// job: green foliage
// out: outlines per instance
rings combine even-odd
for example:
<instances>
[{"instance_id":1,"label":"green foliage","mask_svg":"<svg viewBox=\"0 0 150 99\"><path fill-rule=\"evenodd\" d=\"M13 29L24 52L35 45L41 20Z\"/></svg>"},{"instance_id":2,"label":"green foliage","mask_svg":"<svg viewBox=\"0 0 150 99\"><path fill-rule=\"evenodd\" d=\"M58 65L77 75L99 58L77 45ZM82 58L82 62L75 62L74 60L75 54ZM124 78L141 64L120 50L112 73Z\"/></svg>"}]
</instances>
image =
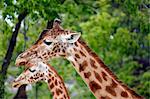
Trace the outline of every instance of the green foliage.
<instances>
[{"instance_id":1,"label":"green foliage","mask_svg":"<svg viewBox=\"0 0 150 99\"><path fill-rule=\"evenodd\" d=\"M2 64L4 56L5 56L11 35L15 25L18 21L17 17L21 12L26 11L29 13L25 19L22 25L17 38L17 44L14 51L11 63L8 69L7 80L6 78L5 84L6 90L5 99L10 99L16 94L12 92L11 83L9 82L9 78L18 76L22 72L23 68L15 67L14 63L17 56L23 51L31 46L37 39L41 31L46 28L47 21L58 17L62 19L62 23L63 27L76 31L82 32L82 36L91 48L100 56L113 72L115 72L119 79L124 82L132 88L138 93L146 97L146 98L150 97L149 91L150 81L150 67L148 63L150 55L149 54L150 31L149 28L150 27L148 10L147 6L150 2L147 0L101 0L97 1L93 0L65 0L63 3L63 0L1 0L0 3L0 53L0 64ZM74 69L72 64L65 60L61 58L59 59L55 59L51 61L51 65L55 67L55 68L64 80L67 85L69 85L69 93L72 99L94 99L94 97L86 86L81 78ZM38 87L38 95L39 99L50 99L51 95L48 90L47 85L42 83L37 85ZM33 85L31 90L28 90L27 93L29 98L35 98L35 85ZM27 38L25 40L24 33L26 33Z\"/></svg>"}]
</instances>

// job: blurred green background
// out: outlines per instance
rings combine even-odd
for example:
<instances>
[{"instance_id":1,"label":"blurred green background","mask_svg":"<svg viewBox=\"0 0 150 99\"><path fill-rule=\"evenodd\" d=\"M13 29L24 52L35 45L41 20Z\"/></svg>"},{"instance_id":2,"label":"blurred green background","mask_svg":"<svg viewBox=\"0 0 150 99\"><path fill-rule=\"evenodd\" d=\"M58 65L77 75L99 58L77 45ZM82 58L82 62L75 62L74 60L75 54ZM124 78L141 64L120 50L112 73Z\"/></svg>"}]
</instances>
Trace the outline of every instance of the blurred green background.
<instances>
[{"instance_id":1,"label":"blurred green background","mask_svg":"<svg viewBox=\"0 0 150 99\"><path fill-rule=\"evenodd\" d=\"M14 28L18 21L18 16L23 12L27 12L27 14L23 20L18 34L15 48L13 52L12 57L8 69L6 67L7 73L5 80L2 78L3 74L0 74L1 79L0 82L4 82L4 84L0 83L1 88L5 88L5 92L1 92L1 96L5 96L1 99L12 99L16 95L17 89L12 88L11 85L12 80L18 76L22 71L24 67L16 67L14 63L17 56L26 49L30 47L37 39L41 31L46 28L48 20L51 20L55 18L61 18L63 28L75 31L82 32L82 38L87 42L91 49L97 53L105 63L118 77L121 80L136 91L139 94L146 97L148 99L150 96L150 43L150 4L150 0L1 0L0 3L0 64L3 64L5 55L6 55L9 43L14 30ZM51 65L54 66L63 79L69 91L69 93L72 99L95 99L81 78L74 69L72 64L62 58L51 61ZM27 86L27 93L28 99L52 99L51 93L50 93L46 84L47 83L40 83Z\"/></svg>"}]
</instances>

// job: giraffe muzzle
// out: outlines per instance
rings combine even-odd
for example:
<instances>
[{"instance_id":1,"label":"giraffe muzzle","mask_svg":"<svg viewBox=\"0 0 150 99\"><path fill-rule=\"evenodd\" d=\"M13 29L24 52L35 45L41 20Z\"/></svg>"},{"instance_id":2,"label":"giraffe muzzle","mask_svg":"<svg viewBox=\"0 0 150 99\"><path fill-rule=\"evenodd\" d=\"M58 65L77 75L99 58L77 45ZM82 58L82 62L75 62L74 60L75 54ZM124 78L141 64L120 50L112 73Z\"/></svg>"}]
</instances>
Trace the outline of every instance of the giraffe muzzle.
<instances>
[{"instance_id":1,"label":"giraffe muzzle","mask_svg":"<svg viewBox=\"0 0 150 99\"><path fill-rule=\"evenodd\" d=\"M20 83L14 82L12 83L12 87L17 88L18 88L22 85Z\"/></svg>"}]
</instances>

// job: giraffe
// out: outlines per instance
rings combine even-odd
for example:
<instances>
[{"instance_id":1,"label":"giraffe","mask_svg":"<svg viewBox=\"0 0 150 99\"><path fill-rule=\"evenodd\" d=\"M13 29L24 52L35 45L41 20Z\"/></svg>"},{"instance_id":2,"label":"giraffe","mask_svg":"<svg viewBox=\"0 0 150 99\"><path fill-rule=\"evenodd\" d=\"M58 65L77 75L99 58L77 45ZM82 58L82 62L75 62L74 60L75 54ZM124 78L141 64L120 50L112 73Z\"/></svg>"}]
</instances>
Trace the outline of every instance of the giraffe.
<instances>
[{"instance_id":1,"label":"giraffe","mask_svg":"<svg viewBox=\"0 0 150 99\"><path fill-rule=\"evenodd\" d=\"M48 64L43 62L37 62L36 65L34 65L29 67L22 73L13 81L12 86L18 88L16 87L20 87L22 85L26 84L30 84L35 83L39 81L45 81L48 85L49 89L52 93L53 97L53 99L70 99L69 95L68 94L67 90L64 83L62 79L58 74L54 68Z\"/></svg>"},{"instance_id":2,"label":"giraffe","mask_svg":"<svg viewBox=\"0 0 150 99\"><path fill-rule=\"evenodd\" d=\"M35 42L36 43L24 52L19 55L16 60L16 65L18 66L20 65L33 64L28 61L31 59L38 58L38 60L43 61L47 61L52 58L63 57L68 60L72 63L75 69L82 78L87 85L90 90L97 99L143 99L143 97L137 94L132 90L120 81L118 79L114 73L110 70L98 56L94 51L92 51L82 39L81 37L81 33L75 32L72 31L67 29L63 29L60 25L61 21L58 19L56 19L53 24L53 28L51 29L45 30L40 34L39 39Z\"/></svg>"}]
</instances>

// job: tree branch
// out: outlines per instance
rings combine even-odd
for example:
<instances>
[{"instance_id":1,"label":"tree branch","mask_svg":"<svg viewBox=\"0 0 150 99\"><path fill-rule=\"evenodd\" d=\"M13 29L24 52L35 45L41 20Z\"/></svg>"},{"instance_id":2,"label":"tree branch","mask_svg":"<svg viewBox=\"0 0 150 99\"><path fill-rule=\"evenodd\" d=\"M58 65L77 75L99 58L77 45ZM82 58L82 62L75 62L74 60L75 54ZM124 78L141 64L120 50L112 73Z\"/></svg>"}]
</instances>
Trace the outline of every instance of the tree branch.
<instances>
[{"instance_id":1,"label":"tree branch","mask_svg":"<svg viewBox=\"0 0 150 99\"><path fill-rule=\"evenodd\" d=\"M27 13L26 11L22 13L18 16L18 22L15 27L15 30L12 35L11 39L9 43L9 48L8 46L7 52L5 56L4 61L2 65L1 75L2 73L2 75L6 75L7 73L8 66L9 66L13 51L16 44L16 40L18 33L19 30L21 25L22 20L26 17Z\"/></svg>"},{"instance_id":2,"label":"tree branch","mask_svg":"<svg viewBox=\"0 0 150 99\"><path fill-rule=\"evenodd\" d=\"M6 55L5 56L2 66L2 68L0 72L0 86L1 84L0 93L0 99L4 99L4 81L6 77L8 67L10 63L11 58L14 50L14 48L16 44L16 40L18 33L19 30L21 25L22 20L27 16L28 12L26 11L22 12L21 14L19 14L18 18L18 22L15 27L15 31L13 33L10 41L9 44Z\"/></svg>"}]
</instances>

